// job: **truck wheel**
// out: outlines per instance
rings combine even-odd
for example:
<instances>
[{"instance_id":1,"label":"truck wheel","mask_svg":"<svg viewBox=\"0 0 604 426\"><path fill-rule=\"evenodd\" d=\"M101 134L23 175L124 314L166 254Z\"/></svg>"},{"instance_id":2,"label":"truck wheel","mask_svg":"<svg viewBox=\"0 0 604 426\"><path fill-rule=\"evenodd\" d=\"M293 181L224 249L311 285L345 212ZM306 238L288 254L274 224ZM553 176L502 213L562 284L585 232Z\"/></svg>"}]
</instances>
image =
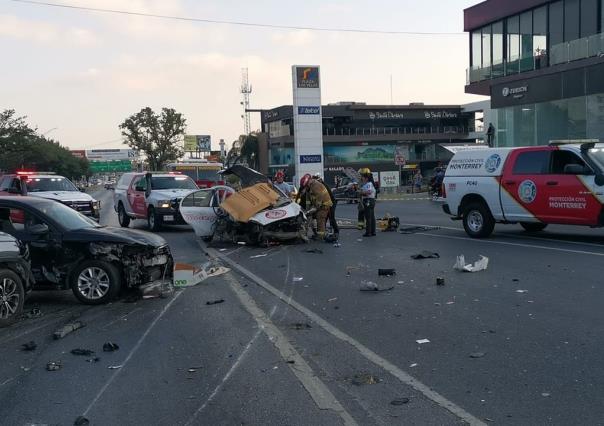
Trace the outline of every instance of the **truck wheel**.
<instances>
[{"instance_id":1,"label":"truck wheel","mask_svg":"<svg viewBox=\"0 0 604 426\"><path fill-rule=\"evenodd\" d=\"M463 223L466 233L473 238L484 238L489 236L493 232L495 221L486 205L481 202L473 202L466 206L463 213Z\"/></svg>"},{"instance_id":2,"label":"truck wheel","mask_svg":"<svg viewBox=\"0 0 604 426\"><path fill-rule=\"evenodd\" d=\"M544 230L547 226L547 224L543 223L535 223L521 222L520 224L524 229L525 231L530 232L538 232Z\"/></svg>"},{"instance_id":3,"label":"truck wheel","mask_svg":"<svg viewBox=\"0 0 604 426\"><path fill-rule=\"evenodd\" d=\"M121 227L127 228L129 226L130 222L130 217L128 216L122 203L120 203L118 207L118 221Z\"/></svg>"},{"instance_id":4,"label":"truck wheel","mask_svg":"<svg viewBox=\"0 0 604 426\"><path fill-rule=\"evenodd\" d=\"M17 274L10 270L2 269L0 272L0 327L5 327L15 322L22 314L25 295L24 286L22 280Z\"/></svg>"},{"instance_id":5,"label":"truck wheel","mask_svg":"<svg viewBox=\"0 0 604 426\"><path fill-rule=\"evenodd\" d=\"M161 228L161 217L156 214L154 209L153 207L149 207L147 221L148 219L148 227L150 231L156 232L160 230Z\"/></svg>"},{"instance_id":6,"label":"truck wheel","mask_svg":"<svg viewBox=\"0 0 604 426\"><path fill-rule=\"evenodd\" d=\"M121 287L121 277L117 268L112 264L108 262L93 260L83 262L77 266L73 272L71 282L72 291L77 299L84 304L95 305L106 303L116 297Z\"/></svg>"}]
</instances>

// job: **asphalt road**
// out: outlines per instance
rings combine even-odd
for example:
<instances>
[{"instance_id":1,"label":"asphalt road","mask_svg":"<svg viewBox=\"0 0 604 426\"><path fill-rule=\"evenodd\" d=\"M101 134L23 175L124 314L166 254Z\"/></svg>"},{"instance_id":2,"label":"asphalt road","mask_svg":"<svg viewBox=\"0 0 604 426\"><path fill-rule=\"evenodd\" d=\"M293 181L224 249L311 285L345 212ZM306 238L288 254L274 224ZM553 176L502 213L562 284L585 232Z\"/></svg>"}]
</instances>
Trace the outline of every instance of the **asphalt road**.
<instances>
[{"instance_id":1,"label":"asphalt road","mask_svg":"<svg viewBox=\"0 0 604 426\"><path fill-rule=\"evenodd\" d=\"M410 424L601 424L604 412L600 396L604 390L602 311L601 259L604 255L604 231L571 227L552 227L539 234L525 234L519 226L498 225L492 239L473 240L466 237L459 222L450 221L433 201L420 199L377 203L378 216L387 212L400 217L403 226L420 225L440 227L408 234L378 233L377 238L361 239L359 230L342 230L341 247L322 243L276 246L269 249L213 244L208 253L233 269L230 273L177 293L174 297L94 307L79 305L69 292L34 293L26 307L40 306L43 315L0 331L2 358L0 373L0 424L71 424L81 414L95 424L250 424L257 425ZM161 233L169 242L177 261L200 264L208 259L187 227L173 227ZM488 270L475 273L458 273L451 268L460 254L473 263L481 254L490 258ZM57 342L50 338L53 331L72 317L79 317L88 325ZM103 202L102 223L116 225L116 218L110 207L110 191L97 194ZM68 352L77 347L95 350L100 361L93 364ZM356 205L338 206L338 218L356 218ZM439 253L438 259L412 260L410 255L426 250ZM358 291L368 281L390 291L371 293ZM101 345L108 340L120 344L120 351L103 354ZM36 352L21 352L20 346L31 339L39 343ZM44 369L48 361L62 361L62 369L51 373ZM396 268L397 276L378 277L377 268ZM225 299L223 304L208 306L206 301ZM435 285L437 276L445 279L445 286ZM317 247L323 254L304 252ZM132 226L144 228L143 221Z\"/></svg>"}]
</instances>

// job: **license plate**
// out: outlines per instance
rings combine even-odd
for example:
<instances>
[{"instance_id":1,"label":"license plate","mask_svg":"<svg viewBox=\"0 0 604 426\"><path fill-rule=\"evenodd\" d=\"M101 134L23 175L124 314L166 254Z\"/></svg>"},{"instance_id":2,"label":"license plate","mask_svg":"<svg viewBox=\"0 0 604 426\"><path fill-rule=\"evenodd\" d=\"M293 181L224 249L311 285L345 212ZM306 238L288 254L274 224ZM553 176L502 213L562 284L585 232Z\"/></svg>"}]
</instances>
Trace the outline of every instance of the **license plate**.
<instances>
[{"instance_id":1,"label":"license plate","mask_svg":"<svg viewBox=\"0 0 604 426\"><path fill-rule=\"evenodd\" d=\"M164 217L163 215L163 220L166 221L174 221L174 216L172 215L165 215Z\"/></svg>"}]
</instances>

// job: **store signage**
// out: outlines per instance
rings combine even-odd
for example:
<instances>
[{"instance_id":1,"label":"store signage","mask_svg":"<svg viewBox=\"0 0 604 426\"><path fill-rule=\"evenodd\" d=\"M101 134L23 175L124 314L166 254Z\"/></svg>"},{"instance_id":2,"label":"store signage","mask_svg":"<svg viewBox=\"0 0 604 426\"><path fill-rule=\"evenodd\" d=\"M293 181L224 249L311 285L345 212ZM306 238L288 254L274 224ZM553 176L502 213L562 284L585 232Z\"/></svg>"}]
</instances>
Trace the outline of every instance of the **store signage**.
<instances>
[{"instance_id":1,"label":"store signage","mask_svg":"<svg viewBox=\"0 0 604 426\"><path fill-rule=\"evenodd\" d=\"M502 93L503 97L513 96L513 98L518 99L519 99L525 96L525 95L528 91L528 87L526 84L525 86L521 86L513 88L505 87L502 89Z\"/></svg>"},{"instance_id":2,"label":"store signage","mask_svg":"<svg viewBox=\"0 0 604 426\"><path fill-rule=\"evenodd\" d=\"M399 185L399 172L397 171L388 171L384 172L380 172L380 186L383 188L389 188L398 187Z\"/></svg>"},{"instance_id":3,"label":"store signage","mask_svg":"<svg viewBox=\"0 0 604 426\"><path fill-rule=\"evenodd\" d=\"M458 114L456 113L445 111L425 111L424 115L426 119L441 119L454 118L458 118Z\"/></svg>"},{"instance_id":4,"label":"store signage","mask_svg":"<svg viewBox=\"0 0 604 426\"><path fill-rule=\"evenodd\" d=\"M136 159L138 156L138 152L134 150L130 149L93 149L91 150L85 150L86 158L91 161L110 161L121 160Z\"/></svg>"},{"instance_id":5,"label":"store signage","mask_svg":"<svg viewBox=\"0 0 604 426\"><path fill-rule=\"evenodd\" d=\"M369 112L369 118L372 120L379 119L377 120L384 119L401 119L405 118L403 113L401 112L395 112L388 111L384 112Z\"/></svg>"},{"instance_id":6,"label":"store signage","mask_svg":"<svg viewBox=\"0 0 604 426\"><path fill-rule=\"evenodd\" d=\"M319 88L319 71L318 67L296 67L297 85L298 88Z\"/></svg>"},{"instance_id":7,"label":"store signage","mask_svg":"<svg viewBox=\"0 0 604 426\"><path fill-rule=\"evenodd\" d=\"M310 164L321 163L322 161L322 156L320 155L300 155L300 163L303 164Z\"/></svg>"},{"instance_id":8,"label":"store signage","mask_svg":"<svg viewBox=\"0 0 604 426\"><path fill-rule=\"evenodd\" d=\"M279 112L277 111L266 111L265 110L264 115L265 120L276 118L279 116Z\"/></svg>"},{"instance_id":9,"label":"store signage","mask_svg":"<svg viewBox=\"0 0 604 426\"><path fill-rule=\"evenodd\" d=\"M316 115L320 114L320 107L318 106L299 106L298 109L298 114L303 115Z\"/></svg>"}]
</instances>

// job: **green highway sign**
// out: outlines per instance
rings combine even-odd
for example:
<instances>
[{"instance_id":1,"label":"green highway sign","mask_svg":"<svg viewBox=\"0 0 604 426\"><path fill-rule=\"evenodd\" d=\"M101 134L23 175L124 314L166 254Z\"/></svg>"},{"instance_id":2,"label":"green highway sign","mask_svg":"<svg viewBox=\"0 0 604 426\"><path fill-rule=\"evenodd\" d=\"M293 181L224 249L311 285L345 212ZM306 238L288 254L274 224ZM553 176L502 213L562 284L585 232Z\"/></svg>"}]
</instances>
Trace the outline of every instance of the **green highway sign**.
<instances>
[{"instance_id":1,"label":"green highway sign","mask_svg":"<svg viewBox=\"0 0 604 426\"><path fill-rule=\"evenodd\" d=\"M120 160L116 161L89 161L91 171L92 173L115 172L127 172L132 171L132 163L127 160Z\"/></svg>"}]
</instances>

